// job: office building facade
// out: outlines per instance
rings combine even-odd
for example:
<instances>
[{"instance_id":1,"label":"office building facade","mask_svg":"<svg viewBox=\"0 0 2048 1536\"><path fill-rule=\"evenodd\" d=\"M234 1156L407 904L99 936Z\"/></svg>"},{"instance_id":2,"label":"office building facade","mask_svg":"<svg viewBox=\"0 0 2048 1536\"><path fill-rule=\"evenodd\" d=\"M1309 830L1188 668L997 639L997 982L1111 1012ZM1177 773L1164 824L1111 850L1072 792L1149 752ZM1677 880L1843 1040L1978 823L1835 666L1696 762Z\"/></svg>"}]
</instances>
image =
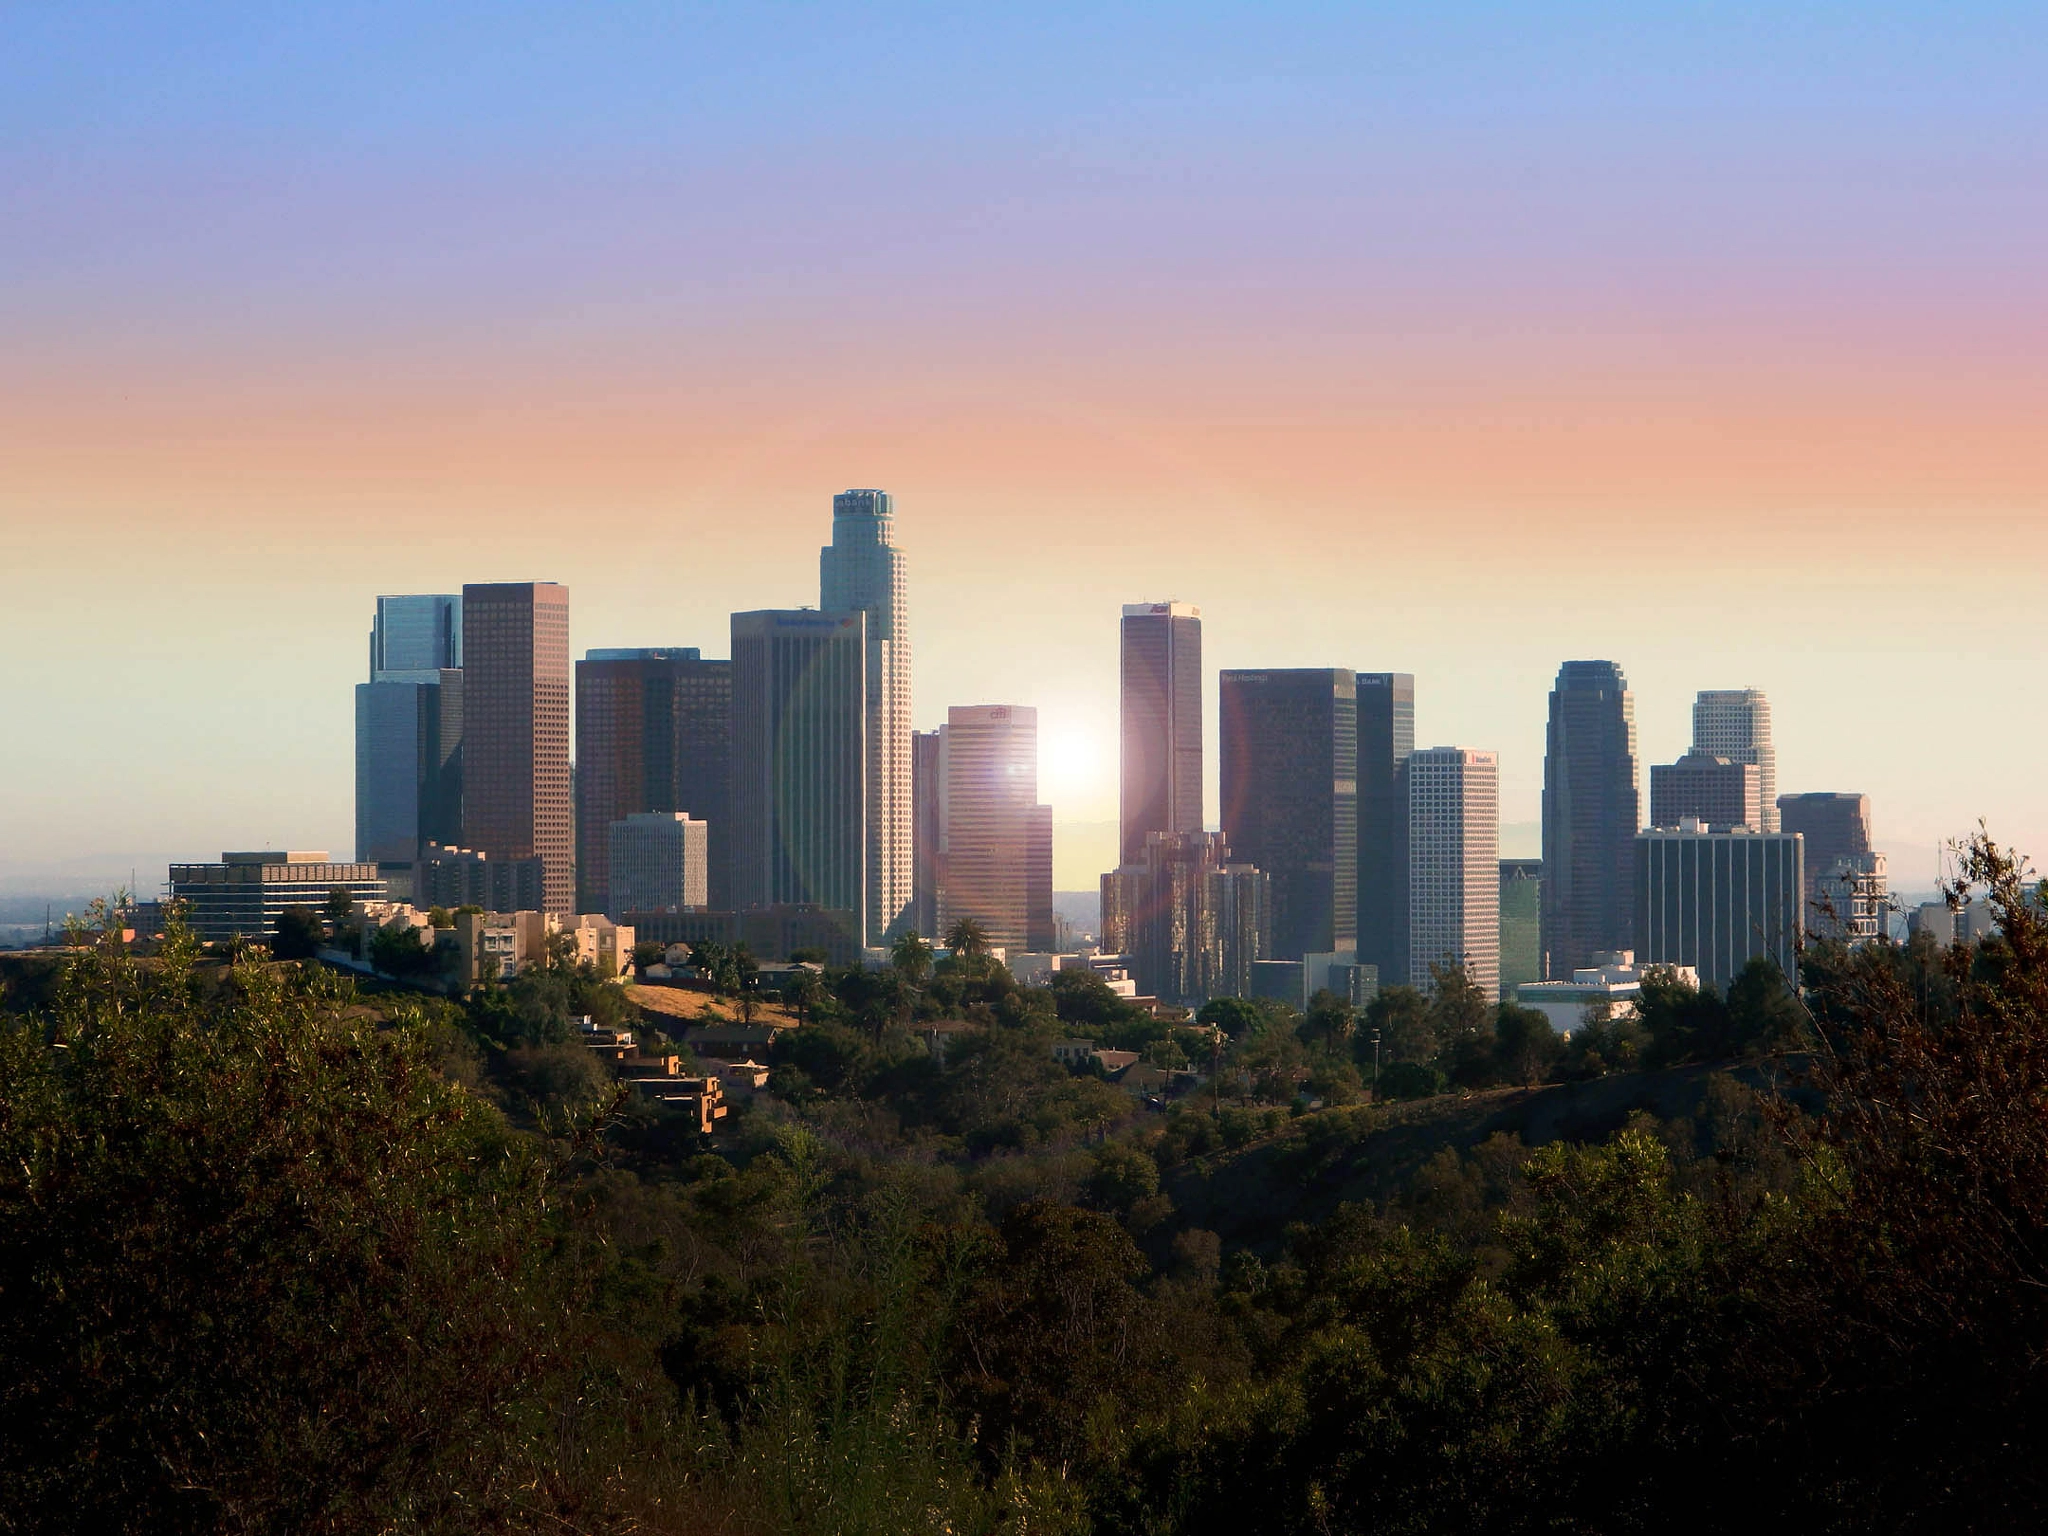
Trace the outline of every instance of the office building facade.
<instances>
[{"instance_id":1,"label":"office building facade","mask_svg":"<svg viewBox=\"0 0 2048 1536\"><path fill-rule=\"evenodd\" d=\"M1696 822L1677 829L1652 828L1636 837L1638 961L1642 964L1693 967L1701 985L1724 991L1754 956L1768 956L1791 983L1797 983L1803 881L1802 838L1796 833L1715 832Z\"/></svg>"},{"instance_id":2,"label":"office building facade","mask_svg":"<svg viewBox=\"0 0 2048 1536\"><path fill-rule=\"evenodd\" d=\"M325 851L224 852L219 863L171 865L168 876L170 899L183 905L186 922L196 937L207 942L223 942L239 937L264 943L275 935L278 916L288 907L323 908L334 890L342 889L357 901L383 900L387 889L375 862L334 862Z\"/></svg>"},{"instance_id":3,"label":"office building facade","mask_svg":"<svg viewBox=\"0 0 2048 1536\"><path fill-rule=\"evenodd\" d=\"M733 735L732 767L733 885L737 909L796 904L850 914L857 944L873 931L867 915L866 766L868 654L864 614L765 610L732 615Z\"/></svg>"},{"instance_id":4,"label":"office building facade","mask_svg":"<svg viewBox=\"0 0 2048 1536\"><path fill-rule=\"evenodd\" d=\"M1360 963L1375 965L1382 985L1408 981L1407 872L1405 845L1407 825L1405 762L1414 749L1414 680L1412 674L1362 671L1354 674L1357 727L1357 808L1356 947Z\"/></svg>"},{"instance_id":5,"label":"office building facade","mask_svg":"<svg viewBox=\"0 0 2048 1536\"><path fill-rule=\"evenodd\" d=\"M942 939L962 919L980 922L992 945L1022 952L1050 950L1053 942L1050 831L1050 810L1037 800L1037 716L1034 708L1003 705L953 706L940 733L938 891L937 933Z\"/></svg>"},{"instance_id":6,"label":"office building facade","mask_svg":"<svg viewBox=\"0 0 2048 1536\"><path fill-rule=\"evenodd\" d=\"M1835 856L1816 878L1810 874L1805 883L1814 890L1804 911L1808 932L1853 945L1890 935L1890 909L1887 858L1881 851Z\"/></svg>"},{"instance_id":7,"label":"office building facade","mask_svg":"<svg viewBox=\"0 0 2048 1536\"><path fill-rule=\"evenodd\" d=\"M463 702L461 597L449 594L379 596L370 633L368 678L355 689L355 795L357 860L410 866L425 842L458 839L461 831Z\"/></svg>"},{"instance_id":8,"label":"office building facade","mask_svg":"<svg viewBox=\"0 0 2048 1536\"><path fill-rule=\"evenodd\" d=\"M1260 868L1271 882L1271 958L1291 960L1308 953L1355 949L1357 933L1357 715L1355 675L1346 668L1321 669L1225 670L1219 676L1220 759L1222 832L1233 858Z\"/></svg>"},{"instance_id":9,"label":"office building facade","mask_svg":"<svg viewBox=\"0 0 2048 1536\"><path fill-rule=\"evenodd\" d=\"M1542 981L1541 946L1541 891L1542 865L1539 859L1505 858L1499 861L1499 910L1501 985L1504 996L1512 995L1518 986Z\"/></svg>"},{"instance_id":10,"label":"office building facade","mask_svg":"<svg viewBox=\"0 0 2048 1536\"><path fill-rule=\"evenodd\" d=\"M1776 763L1769 701L1759 689L1700 690L1694 703L1692 752L1757 767L1762 831L1780 831L1776 783Z\"/></svg>"},{"instance_id":11,"label":"office building facade","mask_svg":"<svg viewBox=\"0 0 2048 1536\"><path fill-rule=\"evenodd\" d=\"M464 842L495 860L541 859L544 872L542 910L559 913L571 912L575 902L573 806L570 772L571 681L568 590L552 582L466 584L463 594L464 710Z\"/></svg>"},{"instance_id":12,"label":"office building facade","mask_svg":"<svg viewBox=\"0 0 2048 1536\"><path fill-rule=\"evenodd\" d=\"M1597 954L1630 948L1633 916L1634 836L1641 826L1640 772L1633 701L1621 668L1609 661L1569 661L1562 666L1549 702L1542 812L1542 935L1545 979L1567 979Z\"/></svg>"},{"instance_id":13,"label":"office building facade","mask_svg":"<svg viewBox=\"0 0 2048 1536\"><path fill-rule=\"evenodd\" d=\"M912 733L913 896L909 927L929 941L938 934L938 900L941 835L940 800L941 794L940 731Z\"/></svg>"},{"instance_id":14,"label":"office building facade","mask_svg":"<svg viewBox=\"0 0 2048 1536\"><path fill-rule=\"evenodd\" d=\"M1262 871L1234 859L1220 834L1149 834L1139 860L1102 877L1102 923L1106 947L1125 955L1140 992L1177 1005L1195 1006L1216 996L1249 996L1255 966L1270 943L1270 883Z\"/></svg>"},{"instance_id":15,"label":"office building facade","mask_svg":"<svg viewBox=\"0 0 2048 1536\"><path fill-rule=\"evenodd\" d=\"M607 829L607 898L602 910L616 921L626 913L709 907L707 823L677 811L636 812L612 822Z\"/></svg>"},{"instance_id":16,"label":"office building facade","mask_svg":"<svg viewBox=\"0 0 2048 1536\"><path fill-rule=\"evenodd\" d=\"M833 497L833 542L821 551L821 609L837 613L860 612L866 616L866 873L865 918L870 944L887 943L907 927L914 886L913 772L911 759L912 677L905 555L894 543L893 497L880 490L849 490Z\"/></svg>"},{"instance_id":17,"label":"office building facade","mask_svg":"<svg viewBox=\"0 0 2048 1536\"><path fill-rule=\"evenodd\" d=\"M576 664L576 771L579 908L609 910L609 828L614 821L643 812L681 813L705 824L708 849L705 871L710 905L730 905L732 663L705 659L695 647L593 650Z\"/></svg>"},{"instance_id":18,"label":"office building facade","mask_svg":"<svg viewBox=\"0 0 2048 1536\"><path fill-rule=\"evenodd\" d=\"M1491 999L1500 996L1499 857L1499 754L1441 746L1412 752L1407 760L1410 947L1406 972L1419 985L1427 985L1433 965L1462 964L1473 982Z\"/></svg>"},{"instance_id":19,"label":"office building facade","mask_svg":"<svg viewBox=\"0 0 2048 1536\"><path fill-rule=\"evenodd\" d=\"M1127 604L1122 611L1120 638L1120 858L1125 865L1141 861L1150 834L1179 835L1203 830L1203 765L1201 626L1199 608L1186 603Z\"/></svg>"},{"instance_id":20,"label":"office building facade","mask_svg":"<svg viewBox=\"0 0 2048 1536\"><path fill-rule=\"evenodd\" d=\"M1759 771L1756 765L1695 752L1685 755L1672 764L1651 766L1650 826L1672 827L1687 819L1700 820L1715 830L1763 830Z\"/></svg>"},{"instance_id":21,"label":"office building facade","mask_svg":"<svg viewBox=\"0 0 2048 1536\"><path fill-rule=\"evenodd\" d=\"M545 897L545 862L537 857L493 860L482 851L453 845L429 844L414 867L412 903L417 907L453 909L470 905L494 913L544 910Z\"/></svg>"},{"instance_id":22,"label":"office building facade","mask_svg":"<svg viewBox=\"0 0 2048 1536\"><path fill-rule=\"evenodd\" d=\"M1782 796L1777 802L1781 831L1800 834L1804 837L1805 911L1811 917L1821 897L1820 877L1839 866L1852 867L1855 861L1874 852L1869 796L1857 793L1813 792Z\"/></svg>"}]
</instances>

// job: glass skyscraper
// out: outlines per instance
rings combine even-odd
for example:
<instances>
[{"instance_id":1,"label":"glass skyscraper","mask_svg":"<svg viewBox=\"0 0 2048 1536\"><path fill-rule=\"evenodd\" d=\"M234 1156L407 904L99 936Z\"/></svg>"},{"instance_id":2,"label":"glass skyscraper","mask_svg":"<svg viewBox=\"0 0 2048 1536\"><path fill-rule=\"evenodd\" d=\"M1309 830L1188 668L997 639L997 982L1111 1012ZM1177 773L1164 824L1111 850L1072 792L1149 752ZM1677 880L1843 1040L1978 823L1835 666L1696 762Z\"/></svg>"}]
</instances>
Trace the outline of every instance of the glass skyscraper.
<instances>
[{"instance_id":1,"label":"glass skyscraper","mask_svg":"<svg viewBox=\"0 0 2048 1536\"><path fill-rule=\"evenodd\" d=\"M1357 952L1360 963L1377 965L1383 985L1409 981L1407 912L1408 882L1405 848L1407 821L1405 763L1414 749L1414 681L1413 674L1361 671L1354 674L1357 724Z\"/></svg>"},{"instance_id":2,"label":"glass skyscraper","mask_svg":"<svg viewBox=\"0 0 2048 1536\"><path fill-rule=\"evenodd\" d=\"M1575 969L1591 966L1595 954L1633 948L1635 837L1642 824L1637 734L1632 697L1621 669L1610 660L1564 662L1550 697L1542 807L1542 935L1546 979L1570 979Z\"/></svg>"},{"instance_id":3,"label":"glass skyscraper","mask_svg":"<svg viewBox=\"0 0 2048 1536\"><path fill-rule=\"evenodd\" d=\"M454 595L379 596L369 638L369 676L355 691L355 756L356 858L363 861L410 866L425 842L456 842L461 836L463 755L462 599Z\"/></svg>"},{"instance_id":4,"label":"glass skyscraper","mask_svg":"<svg viewBox=\"0 0 2048 1536\"><path fill-rule=\"evenodd\" d=\"M1178 836L1203 830L1203 778L1201 623L1199 609L1185 603L1126 604L1122 613L1120 651L1121 815L1121 862L1127 866L1143 862L1147 836L1155 832Z\"/></svg>"},{"instance_id":5,"label":"glass skyscraper","mask_svg":"<svg viewBox=\"0 0 2048 1536\"><path fill-rule=\"evenodd\" d=\"M575 898L572 794L570 768L571 681L568 590L555 583L466 584L462 606L465 716L463 842L493 860L541 859L543 910L560 913L572 912Z\"/></svg>"}]
</instances>

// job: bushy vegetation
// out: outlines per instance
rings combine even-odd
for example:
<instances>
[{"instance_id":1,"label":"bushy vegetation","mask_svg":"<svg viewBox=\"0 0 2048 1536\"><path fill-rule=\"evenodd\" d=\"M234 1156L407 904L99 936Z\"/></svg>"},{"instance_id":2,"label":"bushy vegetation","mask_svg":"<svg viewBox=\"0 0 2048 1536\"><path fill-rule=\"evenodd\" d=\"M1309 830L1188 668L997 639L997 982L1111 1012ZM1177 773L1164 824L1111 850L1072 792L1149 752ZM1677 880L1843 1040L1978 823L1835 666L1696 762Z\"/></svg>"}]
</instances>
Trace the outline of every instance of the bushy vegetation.
<instances>
[{"instance_id":1,"label":"bushy vegetation","mask_svg":"<svg viewBox=\"0 0 2048 1536\"><path fill-rule=\"evenodd\" d=\"M575 1018L624 1005L616 986L555 966L470 1002L358 993L306 966L129 958L110 943L10 997L0 1033L0 1530L1284 1533L1812 1528L1827 1531L2018 1529L2040 1524L2048 1279L2048 915L2003 853L1980 840L1967 862L2004 922L2002 937L1954 951L1886 944L1811 953L1803 999L1761 973L1719 998L1660 983L1632 1024L1589 1022L1568 1047L1444 973L1431 995L1390 988L1361 1019L1330 997L1300 1015L1258 1004L1211 1005L1195 1028L1156 1021L1084 978L1021 989L984 955L797 982L810 1021L778 1045L775 1086L712 1145L614 1097L573 1036ZM1629 1069L1751 1058L1745 1079L1675 1065L1692 1098L1581 1142L1456 1131L1465 1093L1564 1078L1551 1096L1590 1102ZM1094 1074L1053 1064L1049 1042L1071 1033L1222 1067L1202 1096L1152 1114ZM1303 1197L1378 1164L1392 1171L1371 1195L1321 1206ZM1375 1031L1383 1095L1447 1093L1436 1102L1365 1104ZM1223 1190L1233 1205L1224 1237L1191 1214ZM938 1058L924 1023L971 1023Z\"/></svg>"}]
</instances>

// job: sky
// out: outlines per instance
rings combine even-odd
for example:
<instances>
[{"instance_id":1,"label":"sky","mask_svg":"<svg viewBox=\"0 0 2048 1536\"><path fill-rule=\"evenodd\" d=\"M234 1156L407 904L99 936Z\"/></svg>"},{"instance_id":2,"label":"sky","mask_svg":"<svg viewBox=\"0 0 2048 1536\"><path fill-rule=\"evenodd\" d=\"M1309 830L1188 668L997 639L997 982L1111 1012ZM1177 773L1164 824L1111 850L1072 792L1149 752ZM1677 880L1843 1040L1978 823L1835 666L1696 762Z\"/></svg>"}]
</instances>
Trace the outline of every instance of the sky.
<instances>
[{"instance_id":1,"label":"sky","mask_svg":"<svg viewBox=\"0 0 2048 1536\"><path fill-rule=\"evenodd\" d=\"M1339 665L1416 673L1419 741L1498 749L1511 848L1538 818L1546 692L1565 658L1614 658L1631 679L1646 764L1684 751L1695 689L1759 686L1775 705L1780 788L1866 791L1898 884L1931 881L1942 842L1976 826L2048 854L2041 593L2048 525L2048 15L2039 4L1872 4L407 6L0 5L0 890L127 873L232 847L352 844L352 707L374 595L534 577L570 585L573 646L725 644L731 610L812 603L835 489L887 487L911 561L916 720L931 727L952 703L1036 704L1063 887L1086 887L1113 856L1117 609L1170 595L1203 607L1208 666Z\"/></svg>"}]
</instances>

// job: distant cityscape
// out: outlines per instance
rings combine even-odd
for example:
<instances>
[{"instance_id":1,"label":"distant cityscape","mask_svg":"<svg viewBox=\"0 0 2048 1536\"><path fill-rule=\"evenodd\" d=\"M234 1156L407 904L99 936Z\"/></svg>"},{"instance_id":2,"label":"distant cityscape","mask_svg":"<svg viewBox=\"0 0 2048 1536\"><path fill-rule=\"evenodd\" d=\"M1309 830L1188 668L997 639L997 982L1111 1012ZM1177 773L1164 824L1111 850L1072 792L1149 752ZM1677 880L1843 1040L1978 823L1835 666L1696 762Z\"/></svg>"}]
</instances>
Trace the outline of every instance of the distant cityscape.
<instances>
[{"instance_id":1,"label":"distant cityscape","mask_svg":"<svg viewBox=\"0 0 2048 1536\"><path fill-rule=\"evenodd\" d=\"M1549 698L1539 859L1500 857L1499 754L1473 746L1416 746L1414 673L1344 668L1227 669L1218 675L1221 825L1205 827L1202 615L1183 601L1128 603L1120 614L1120 863L1101 875L1094 932L1054 909L1051 807L1039 801L1037 711L1000 701L953 705L937 731L912 728L909 580L888 492L857 488L834 496L831 541L820 550L819 607L733 613L726 659L692 646L593 649L571 663L568 589L552 582L474 583L453 594L377 596L355 706L356 840L350 861L309 850L227 851L218 862L171 865L164 889L203 940L273 941L283 912L345 894L379 924L421 925L429 912L465 911L464 980L517 964L520 913L608 954L622 942L747 944L762 961L821 951L842 965L881 961L907 933L942 942L966 926L1024 976L1085 964L1127 993L1186 1008L1220 997L1271 998L1300 1006L1325 989L1362 1004L1388 984L1430 988L1452 966L1485 992L1566 1018L1654 965L1722 989L1760 956L1793 981L1807 933L1858 943L1890 931L1893 902L1866 795L1842 791L1778 792L1770 701L1754 688L1699 691L1688 753L1651 769L1645 805L1633 696L1616 661L1565 660ZM1938 903L1908 913L1909 924L1955 939L1959 917ZM136 903L140 925L161 921L162 902Z\"/></svg>"}]
</instances>

